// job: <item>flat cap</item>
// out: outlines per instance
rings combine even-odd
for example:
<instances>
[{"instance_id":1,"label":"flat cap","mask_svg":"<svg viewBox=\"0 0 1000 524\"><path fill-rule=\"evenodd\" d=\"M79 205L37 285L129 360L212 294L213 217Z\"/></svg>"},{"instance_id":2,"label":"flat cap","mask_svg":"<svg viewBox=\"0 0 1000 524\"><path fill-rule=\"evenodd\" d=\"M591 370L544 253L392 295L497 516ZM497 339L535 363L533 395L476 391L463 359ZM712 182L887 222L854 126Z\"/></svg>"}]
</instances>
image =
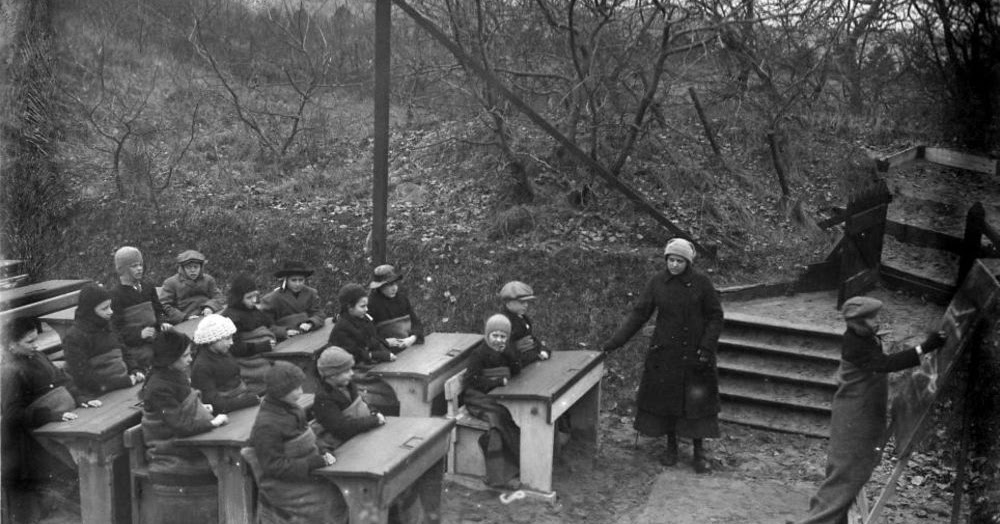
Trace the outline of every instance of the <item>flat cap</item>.
<instances>
[{"instance_id":1,"label":"flat cap","mask_svg":"<svg viewBox=\"0 0 1000 524\"><path fill-rule=\"evenodd\" d=\"M856 296L846 300L842 306L842 314L845 319L849 319L873 316L882 308L883 303L876 299L864 296Z\"/></svg>"}]
</instances>

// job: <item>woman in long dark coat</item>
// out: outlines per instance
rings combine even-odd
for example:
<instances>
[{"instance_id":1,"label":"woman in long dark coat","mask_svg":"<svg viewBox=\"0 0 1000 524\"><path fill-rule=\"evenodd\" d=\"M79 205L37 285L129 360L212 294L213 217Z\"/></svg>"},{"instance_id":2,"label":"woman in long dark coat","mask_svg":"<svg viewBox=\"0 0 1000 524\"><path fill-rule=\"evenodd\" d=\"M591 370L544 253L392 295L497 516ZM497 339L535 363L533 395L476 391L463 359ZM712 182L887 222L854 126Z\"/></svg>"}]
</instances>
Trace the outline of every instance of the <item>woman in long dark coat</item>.
<instances>
[{"instance_id":1,"label":"woman in long dark coat","mask_svg":"<svg viewBox=\"0 0 1000 524\"><path fill-rule=\"evenodd\" d=\"M715 289L708 277L692 267L695 256L694 246L684 239L674 238L667 243L665 250L667 269L652 277L623 325L601 348L605 351L611 351L625 344L647 321L655 310L657 315L650 348L647 354L637 400L635 427L642 434L653 437L666 435L668 439L667 452L659 459L664 465L673 466L678 460L678 437L693 438L694 469L700 473L708 471L709 465L704 452L703 438L718 438L719 396L715 354L723 322L723 311Z\"/></svg>"}]
</instances>

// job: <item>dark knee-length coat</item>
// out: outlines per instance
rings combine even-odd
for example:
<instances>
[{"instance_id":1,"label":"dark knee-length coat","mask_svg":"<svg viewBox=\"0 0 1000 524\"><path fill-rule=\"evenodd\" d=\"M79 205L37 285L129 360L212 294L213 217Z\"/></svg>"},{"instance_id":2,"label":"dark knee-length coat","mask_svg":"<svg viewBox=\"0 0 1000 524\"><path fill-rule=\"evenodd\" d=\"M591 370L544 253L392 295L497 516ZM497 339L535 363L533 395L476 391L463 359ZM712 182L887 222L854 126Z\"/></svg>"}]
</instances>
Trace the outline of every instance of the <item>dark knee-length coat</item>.
<instances>
[{"instance_id":1,"label":"dark knee-length coat","mask_svg":"<svg viewBox=\"0 0 1000 524\"><path fill-rule=\"evenodd\" d=\"M718 381L715 359L716 350L723 323L723 312L716 290L707 276L690 266L682 273L675 276L665 270L653 276L648 283L624 323L604 346L605 350L610 351L623 345L641 328L655 311L657 315L637 398L638 409L658 415L692 419L715 415L719 412ZM708 362L699 362L699 351L704 355Z\"/></svg>"}]
</instances>

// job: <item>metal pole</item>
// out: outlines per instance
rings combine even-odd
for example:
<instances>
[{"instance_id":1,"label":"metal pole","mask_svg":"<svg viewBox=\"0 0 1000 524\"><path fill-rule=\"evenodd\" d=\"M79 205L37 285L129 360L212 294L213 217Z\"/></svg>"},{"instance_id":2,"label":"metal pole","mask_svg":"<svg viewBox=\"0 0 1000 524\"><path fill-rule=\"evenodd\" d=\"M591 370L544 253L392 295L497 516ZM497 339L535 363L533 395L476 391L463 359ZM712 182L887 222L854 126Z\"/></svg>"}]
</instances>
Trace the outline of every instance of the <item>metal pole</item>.
<instances>
[{"instance_id":1,"label":"metal pole","mask_svg":"<svg viewBox=\"0 0 1000 524\"><path fill-rule=\"evenodd\" d=\"M375 54L374 111L373 190L372 230L371 235L372 261L375 266L386 262L387 250L386 240L387 234L388 166L390 72L391 30L391 0L375 0Z\"/></svg>"}]
</instances>

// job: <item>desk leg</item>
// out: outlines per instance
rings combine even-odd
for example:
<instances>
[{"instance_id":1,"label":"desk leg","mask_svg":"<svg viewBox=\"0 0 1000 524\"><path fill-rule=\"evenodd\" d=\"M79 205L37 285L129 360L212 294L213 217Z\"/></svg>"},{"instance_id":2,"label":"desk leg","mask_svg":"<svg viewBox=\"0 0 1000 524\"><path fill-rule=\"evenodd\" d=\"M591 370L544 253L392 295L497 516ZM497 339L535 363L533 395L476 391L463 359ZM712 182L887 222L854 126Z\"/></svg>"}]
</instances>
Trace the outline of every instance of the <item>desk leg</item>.
<instances>
[{"instance_id":1,"label":"desk leg","mask_svg":"<svg viewBox=\"0 0 1000 524\"><path fill-rule=\"evenodd\" d=\"M115 457L102 458L88 451L70 447L70 451L78 468L81 501L81 519L84 524L123 523L128 523L131 519L130 513L122 508L130 506L130 500L122 500L123 492L120 486L116 486L115 463Z\"/></svg>"},{"instance_id":2,"label":"desk leg","mask_svg":"<svg viewBox=\"0 0 1000 524\"><path fill-rule=\"evenodd\" d=\"M423 510L427 518L427 522L437 524L441 522L441 502L446 461L443 459L433 465L418 479L413 488L418 490L418 496Z\"/></svg>"},{"instance_id":3,"label":"desk leg","mask_svg":"<svg viewBox=\"0 0 1000 524\"><path fill-rule=\"evenodd\" d=\"M368 481L361 479L338 479L335 484L341 491L347 503L350 515L349 523L376 524L388 524L389 509L388 505L384 508L380 506L377 482Z\"/></svg>"},{"instance_id":4,"label":"desk leg","mask_svg":"<svg viewBox=\"0 0 1000 524\"><path fill-rule=\"evenodd\" d=\"M580 435L589 445L593 445L596 452L599 441L599 425L601 390L601 381L594 386L570 409L573 433Z\"/></svg>"},{"instance_id":5,"label":"desk leg","mask_svg":"<svg viewBox=\"0 0 1000 524\"><path fill-rule=\"evenodd\" d=\"M426 385L420 381L411 379L395 379L384 380L388 383L395 393L400 404L400 410L399 415L403 417L427 417L431 416L431 400L425 400L426 394Z\"/></svg>"},{"instance_id":6,"label":"desk leg","mask_svg":"<svg viewBox=\"0 0 1000 524\"><path fill-rule=\"evenodd\" d=\"M226 524L248 524L252 523L253 507L253 487L249 472L244 471L244 466L238 448L227 448L221 449L215 448L201 449L208 459L218 480L219 496L219 512L220 522Z\"/></svg>"},{"instance_id":7,"label":"desk leg","mask_svg":"<svg viewBox=\"0 0 1000 524\"><path fill-rule=\"evenodd\" d=\"M551 491L554 448L554 425L546 421L547 408L542 402L512 402L504 404L511 412L513 418L520 428L520 481L526 487L546 493Z\"/></svg>"}]
</instances>

